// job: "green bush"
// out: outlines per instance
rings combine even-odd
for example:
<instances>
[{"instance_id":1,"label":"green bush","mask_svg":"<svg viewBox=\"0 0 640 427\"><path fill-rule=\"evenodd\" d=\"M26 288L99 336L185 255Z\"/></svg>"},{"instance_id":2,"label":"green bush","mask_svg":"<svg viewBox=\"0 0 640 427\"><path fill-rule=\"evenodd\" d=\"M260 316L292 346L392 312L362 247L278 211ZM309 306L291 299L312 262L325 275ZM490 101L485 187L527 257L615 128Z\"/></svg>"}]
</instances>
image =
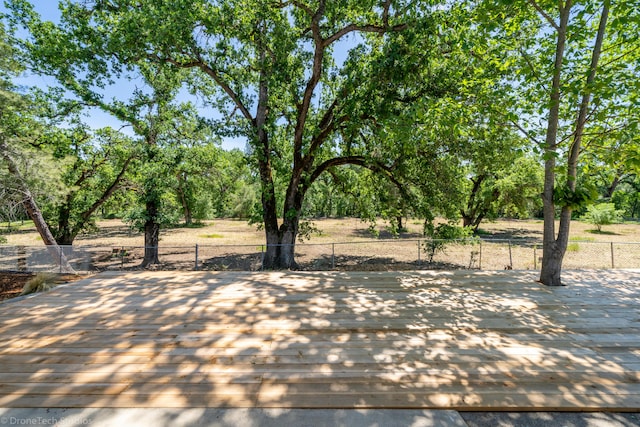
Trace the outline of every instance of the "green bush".
<instances>
[{"instance_id":1,"label":"green bush","mask_svg":"<svg viewBox=\"0 0 640 427\"><path fill-rule=\"evenodd\" d=\"M589 206L587 212L584 216L584 219L588 222L595 225L598 232L601 232L602 226L622 222L622 211L616 209L614 203L602 203Z\"/></svg>"},{"instance_id":2,"label":"green bush","mask_svg":"<svg viewBox=\"0 0 640 427\"><path fill-rule=\"evenodd\" d=\"M425 227L425 236L431 238L424 245L424 249L427 255L429 263L433 263L434 256L445 251L446 246L450 244L472 244L477 242L478 238L473 236L473 227L462 227L449 223L447 224L441 224L435 227Z\"/></svg>"}]
</instances>

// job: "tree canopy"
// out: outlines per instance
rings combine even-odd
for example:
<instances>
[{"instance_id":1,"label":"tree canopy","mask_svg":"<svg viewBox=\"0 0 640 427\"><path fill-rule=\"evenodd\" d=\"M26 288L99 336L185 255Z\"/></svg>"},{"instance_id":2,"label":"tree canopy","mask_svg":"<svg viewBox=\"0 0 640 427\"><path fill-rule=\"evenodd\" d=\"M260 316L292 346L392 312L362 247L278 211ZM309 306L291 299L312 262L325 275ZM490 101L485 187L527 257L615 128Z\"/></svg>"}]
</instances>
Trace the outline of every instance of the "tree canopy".
<instances>
[{"instance_id":1,"label":"tree canopy","mask_svg":"<svg viewBox=\"0 0 640 427\"><path fill-rule=\"evenodd\" d=\"M131 210L128 217L144 226L150 248L157 248L159 227L182 217L186 223L214 214L233 214L262 222L267 245L265 268L296 268L294 246L304 215L347 214L374 220L382 215L401 228L403 216L418 216L431 228L437 215L477 228L482 220L500 215L527 216L542 210L546 221L542 282L557 285L570 221L574 214L584 212L597 187L607 201L637 182L639 48L637 36L640 12L632 0L532 1L489 0L465 2L383 0L266 2L254 0L184 0L169 2L134 0L60 1L60 22L42 21L28 0L10 0L8 22L29 31L20 43L6 42L0 49L23 49L26 65L33 71L53 77L78 107L99 107L133 128L133 136L122 138L108 130L97 132L89 145L82 146L82 126L57 133L70 155L66 183L104 203L117 193L110 182L136 190L138 210ZM88 219L97 209L88 201L83 208L69 192L63 205L79 208L73 216L59 209L57 230L65 229L64 216ZM246 140L246 152L223 153L216 144L228 137ZM104 169L94 167L96 180L83 180L83 170L97 161ZM9 59L3 59L4 74L19 71ZM109 150L117 140L128 148ZM554 221L558 213L562 221L557 234ZM616 197L631 207L633 198ZM156 263L157 251L144 259ZM124 171L135 163L135 172Z\"/></svg>"}]
</instances>

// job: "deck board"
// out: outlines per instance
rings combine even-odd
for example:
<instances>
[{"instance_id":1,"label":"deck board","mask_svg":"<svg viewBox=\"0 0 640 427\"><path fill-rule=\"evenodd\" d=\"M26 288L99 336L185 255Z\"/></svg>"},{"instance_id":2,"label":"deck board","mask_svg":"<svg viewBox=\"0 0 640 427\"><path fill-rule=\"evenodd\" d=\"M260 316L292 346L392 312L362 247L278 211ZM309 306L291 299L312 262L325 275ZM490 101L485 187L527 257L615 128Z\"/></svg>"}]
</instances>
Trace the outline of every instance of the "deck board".
<instances>
[{"instance_id":1,"label":"deck board","mask_svg":"<svg viewBox=\"0 0 640 427\"><path fill-rule=\"evenodd\" d=\"M298 408L439 408L465 410L640 410L640 270L565 271L566 287L548 288L538 284L532 272L323 272L319 273L161 272L104 273L33 297L0 304L0 407L275 407Z\"/></svg>"}]
</instances>

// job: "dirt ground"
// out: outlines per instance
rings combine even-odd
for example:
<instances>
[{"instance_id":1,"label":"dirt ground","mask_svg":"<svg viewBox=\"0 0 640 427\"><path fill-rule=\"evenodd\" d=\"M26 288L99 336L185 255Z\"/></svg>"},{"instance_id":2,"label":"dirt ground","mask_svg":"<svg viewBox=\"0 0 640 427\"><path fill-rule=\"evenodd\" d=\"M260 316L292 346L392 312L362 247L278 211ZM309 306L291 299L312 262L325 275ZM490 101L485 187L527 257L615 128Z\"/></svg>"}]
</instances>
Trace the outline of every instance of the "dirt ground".
<instances>
[{"instance_id":1,"label":"dirt ground","mask_svg":"<svg viewBox=\"0 0 640 427\"><path fill-rule=\"evenodd\" d=\"M12 272L0 272L0 301L2 301L13 298L18 297L22 291L25 284L32 278L37 275L34 273ZM87 276L85 275L60 274L56 279L55 283L59 284L67 283L85 278Z\"/></svg>"},{"instance_id":2,"label":"dirt ground","mask_svg":"<svg viewBox=\"0 0 640 427\"><path fill-rule=\"evenodd\" d=\"M202 227L178 227L161 230L161 246L205 245L260 245L264 243L264 232L243 220L229 219L217 219L204 222ZM356 218L323 218L311 220L312 225L318 229L305 243L312 244L341 243L373 241L392 237L386 229L386 224L381 220L377 225L378 237L370 233L368 224ZM133 247L144 246L144 234L132 229L119 219L97 221L97 232L79 235L74 244L78 246ZM636 223L615 224L604 226L601 233L594 232L594 225L574 220L571 226L571 241L612 242L640 242L640 224ZM543 222L539 220L498 220L484 222L481 226L483 238L502 239L542 239ZM13 233L2 233L7 239L7 245L39 246L43 243L34 227L26 227ZM422 221L412 220L406 222L407 232L400 235L400 239L414 239L422 237Z\"/></svg>"},{"instance_id":3,"label":"dirt ground","mask_svg":"<svg viewBox=\"0 0 640 427\"><path fill-rule=\"evenodd\" d=\"M14 273L0 272L0 301L1 301L19 296L26 282L30 279L35 276L35 274L29 273Z\"/></svg>"},{"instance_id":4,"label":"dirt ground","mask_svg":"<svg viewBox=\"0 0 640 427\"><path fill-rule=\"evenodd\" d=\"M308 239L296 246L296 260L301 270L316 271L388 271L428 269L536 270L540 265L543 224L541 220L502 220L483 223L481 229L482 245L449 245L433 258L429 258L422 233L422 222L414 219L406 220L407 231L393 238L381 220L377 225L377 234L372 234L368 224L355 218L312 219L316 231ZM154 270L172 270L253 271L261 269L261 259L264 249L264 232L242 220L216 219L195 227L178 227L161 230L159 253L160 263L147 268ZM601 232L594 232L593 225L574 220L571 227L570 242L564 264L565 268L640 268L640 224L631 222L605 226ZM70 260L77 272L140 270L144 254L144 236L121 221L116 219L99 221L95 232L77 237ZM0 271L31 271L33 266L42 271L51 271L54 266L42 248L42 242L36 231L26 223L24 227L11 233L3 232L8 241L6 245L0 245Z\"/></svg>"}]
</instances>

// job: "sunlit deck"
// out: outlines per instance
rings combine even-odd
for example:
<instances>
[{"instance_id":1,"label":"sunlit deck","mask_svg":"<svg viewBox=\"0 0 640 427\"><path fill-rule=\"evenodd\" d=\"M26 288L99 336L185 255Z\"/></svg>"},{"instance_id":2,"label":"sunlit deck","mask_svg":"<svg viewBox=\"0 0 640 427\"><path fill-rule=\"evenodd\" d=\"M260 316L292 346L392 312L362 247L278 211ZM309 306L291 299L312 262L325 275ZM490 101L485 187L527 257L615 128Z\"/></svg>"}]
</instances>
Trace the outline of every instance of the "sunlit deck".
<instances>
[{"instance_id":1,"label":"sunlit deck","mask_svg":"<svg viewBox=\"0 0 640 427\"><path fill-rule=\"evenodd\" d=\"M305 273L171 272L105 273L40 295L0 305L0 407L284 407L307 408L439 408L469 410L640 410L640 270L564 272L565 288L547 288L535 282L535 273L513 271L495 272Z\"/></svg>"}]
</instances>

